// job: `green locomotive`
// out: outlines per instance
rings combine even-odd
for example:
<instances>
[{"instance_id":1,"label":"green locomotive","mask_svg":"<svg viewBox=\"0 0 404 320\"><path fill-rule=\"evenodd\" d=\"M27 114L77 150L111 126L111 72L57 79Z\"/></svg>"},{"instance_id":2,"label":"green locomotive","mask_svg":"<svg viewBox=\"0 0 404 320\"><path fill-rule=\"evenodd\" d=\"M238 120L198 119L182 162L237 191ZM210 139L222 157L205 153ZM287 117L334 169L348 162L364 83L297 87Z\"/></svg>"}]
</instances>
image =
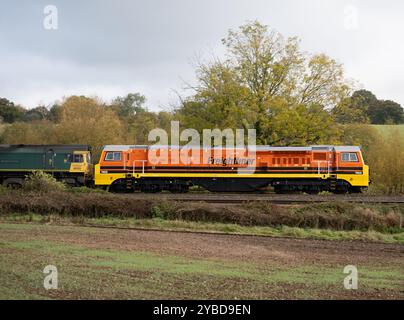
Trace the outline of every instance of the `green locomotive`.
<instances>
[{"instance_id":1,"label":"green locomotive","mask_svg":"<svg viewBox=\"0 0 404 320\"><path fill-rule=\"evenodd\" d=\"M53 175L57 179L71 186L84 186L92 177L93 167L91 163L91 151L89 146L85 145L0 145L0 184L9 187L21 187L25 178L31 172L40 170Z\"/></svg>"}]
</instances>

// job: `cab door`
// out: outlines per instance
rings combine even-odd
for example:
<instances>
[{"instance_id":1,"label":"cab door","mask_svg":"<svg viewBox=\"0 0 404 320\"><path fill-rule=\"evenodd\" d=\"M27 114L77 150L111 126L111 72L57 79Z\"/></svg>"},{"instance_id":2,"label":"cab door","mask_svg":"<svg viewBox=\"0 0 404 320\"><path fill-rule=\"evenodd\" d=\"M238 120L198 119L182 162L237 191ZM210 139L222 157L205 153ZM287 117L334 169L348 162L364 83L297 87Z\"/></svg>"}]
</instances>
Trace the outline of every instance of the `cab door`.
<instances>
[{"instance_id":1,"label":"cab door","mask_svg":"<svg viewBox=\"0 0 404 320\"><path fill-rule=\"evenodd\" d=\"M130 154L126 152L124 152L122 153L123 167L124 171L128 171L129 169L129 172L131 168L130 159Z\"/></svg>"},{"instance_id":2,"label":"cab door","mask_svg":"<svg viewBox=\"0 0 404 320\"><path fill-rule=\"evenodd\" d=\"M329 156L330 170L330 174L335 174L338 166L337 161L338 161L335 148L332 148L329 153L328 158Z\"/></svg>"},{"instance_id":3,"label":"cab door","mask_svg":"<svg viewBox=\"0 0 404 320\"><path fill-rule=\"evenodd\" d=\"M49 171L54 170L55 166L55 157L56 155L53 149L47 149L45 153L45 162L44 169Z\"/></svg>"}]
</instances>

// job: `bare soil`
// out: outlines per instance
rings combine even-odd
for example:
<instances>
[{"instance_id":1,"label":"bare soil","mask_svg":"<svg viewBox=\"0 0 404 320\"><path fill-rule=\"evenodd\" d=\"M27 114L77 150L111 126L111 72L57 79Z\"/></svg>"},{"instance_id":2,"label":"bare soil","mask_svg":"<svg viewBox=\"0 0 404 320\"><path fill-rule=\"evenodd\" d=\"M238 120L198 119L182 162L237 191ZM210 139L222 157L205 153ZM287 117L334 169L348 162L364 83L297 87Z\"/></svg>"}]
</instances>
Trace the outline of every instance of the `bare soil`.
<instances>
[{"instance_id":1,"label":"bare soil","mask_svg":"<svg viewBox=\"0 0 404 320\"><path fill-rule=\"evenodd\" d=\"M191 261L200 261L202 265L208 260L223 266L241 265L247 274L250 266L268 279L273 272L285 272L286 278L279 278L272 284L244 276L216 276L206 269L204 273L172 273L168 270L157 271L152 269L136 270L125 268L111 269L100 266L99 270L106 270L105 278L87 276L92 289L66 290L44 293L41 288L29 287L25 291L58 299L117 298L188 299L193 297L207 299L295 299L312 297L326 299L404 299L404 271L402 276L398 270L404 269L404 245L341 241L332 241L229 235L206 234L175 232L131 230L69 226L43 225L21 225L17 227L10 225L3 227L0 236L0 243L26 242L31 239L49 244L63 244L66 248L70 245L93 249L108 250L112 252L147 253L163 257L179 257ZM395 283L392 288L381 286L362 286L362 290L344 290L340 280L324 282L324 284L312 283L311 280L328 276L321 271L336 267L341 273L345 265L354 265L358 267L360 278L362 268L370 270L384 282L393 276ZM116 290L108 290L115 285L112 279L122 279L131 283L135 286L142 285L146 291L126 292L127 288ZM80 256L69 262L71 268L79 267L86 261ZM0 252L3 256L20 254L19 252L0 247ZM32 263L36 263L39 258L33 258ZM380 269L385 274L377 274ZM72 273L79 274L81 269ZM295 276L301 279L296 281Z\"/></svg>"},{"instance_id":2,"label":"bare soil","mask_svg":"<svg viewBox=\"0 0 404 320\"><path fill-rule=\"evenodd\" d=\"M66 244L73 244L91 248L112 249L135 251L146 251L166 255L178 255L191 258L202 258L251 262L267 264L277 264L294 266L304 264L328 265L343 264L360 264L365 263L369 265L400 265L404 267L404 245L373 243L354 241L335 241L300 239L259 237L251 236L206 234L159 231L151 231L77 227L67 227L51 226L44 228L36 228L24 230L14 230L11 236L16 240L28 239L57 241Z\"/></svg>"}]
</instances>

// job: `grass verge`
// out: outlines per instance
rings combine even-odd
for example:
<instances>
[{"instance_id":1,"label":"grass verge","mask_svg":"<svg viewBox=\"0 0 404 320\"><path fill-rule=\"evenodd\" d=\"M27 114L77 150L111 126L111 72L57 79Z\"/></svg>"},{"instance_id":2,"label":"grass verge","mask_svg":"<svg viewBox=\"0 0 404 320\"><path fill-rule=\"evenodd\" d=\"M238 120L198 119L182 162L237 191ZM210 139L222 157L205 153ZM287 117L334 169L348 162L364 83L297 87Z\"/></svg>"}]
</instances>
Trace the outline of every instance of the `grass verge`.
<instances>
[{"instance_id":1,"label":"grass verge","mask_svg":"<svg viewBox=\"0 0 404 320\"><path fill-rule=\"evenodd\" d=\"M276 227L256 226L243 226L235 224L217 223L177 220L167 220L159 218L145 219L108 217L90 218L83 216L64 216L56 215L44 216L36 214L20 215L22 214L2 214L0 218L2 222L43 224L88 226L103 227L136 228L149 229L167 231L178 231L201 232L248 235L255 236L280 237L285 237L305 239L312 239L338 241L362 241L386 243L399 244L404 244L404 232L390 233L383 233L372 230L364 231L339 231L326 229L303 228L283 226Z\"/></svg>"}]
</instances>

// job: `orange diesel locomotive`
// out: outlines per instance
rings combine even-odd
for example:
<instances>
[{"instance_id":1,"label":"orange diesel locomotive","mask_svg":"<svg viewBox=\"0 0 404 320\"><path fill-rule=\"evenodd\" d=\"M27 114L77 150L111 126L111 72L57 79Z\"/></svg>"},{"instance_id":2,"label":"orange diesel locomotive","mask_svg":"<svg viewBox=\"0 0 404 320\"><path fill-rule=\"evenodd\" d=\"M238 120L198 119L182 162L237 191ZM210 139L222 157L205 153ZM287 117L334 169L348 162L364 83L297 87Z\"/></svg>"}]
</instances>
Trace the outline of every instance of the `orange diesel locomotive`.
<instances>
[{"instance_id":1,"label":"orange diesel locomotive","mask_svg":"<svg viewBox=\"0 0 404 320\"><path fill-rule=\"evenodd\" d=\"M364 162L360 148L355 146L321 146L299 147L279 147L257 146L252 149L236 149L204 148L192 149L184 147L160 146L124 146L113 145L105 146L102 152L99 164L95 166L94 179L95 185L117 192L130 192L138 190L144 192L158 192L164 190L168 190L172 192L187 192L190 186L197 185L213 192L253 192L271 185L277 193L299 192L316 193L323 191L329 191L335 193L358 192L369 186L369 168Z\"/></svg>"}]
</instances>

